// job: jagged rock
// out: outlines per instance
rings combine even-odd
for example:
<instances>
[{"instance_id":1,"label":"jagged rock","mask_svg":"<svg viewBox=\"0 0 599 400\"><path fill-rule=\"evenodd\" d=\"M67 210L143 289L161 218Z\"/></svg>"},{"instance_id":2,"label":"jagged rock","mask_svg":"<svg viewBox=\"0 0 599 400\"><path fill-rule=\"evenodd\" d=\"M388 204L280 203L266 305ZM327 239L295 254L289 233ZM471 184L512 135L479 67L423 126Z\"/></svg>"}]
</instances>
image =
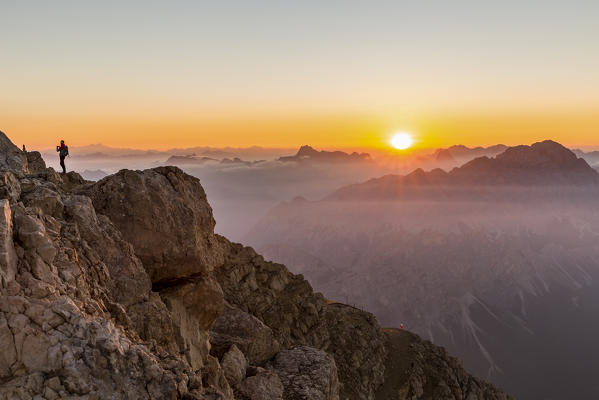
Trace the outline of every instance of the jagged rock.
<instances>
[{"instance_id":1,"label":"jagged rock","mask_svg":"<svg viewBox=\"0 0 599 400\"><path fill-rule=\"evenodd\" d=\"M12 214L8 200L4 199L0 201L0 288L4 288L8 286L9 282L11 282L15 279L17 264L17 257L14 246L12 234L13 225L12 220Z\"/></svg>"},{"instance_id":2,"label":"jagged rock","mask_svg":"<svg viewBox=\"0 0 599 400\"><path fill-rule=\"evenodd\" d=\"M219 399L234 399L233 389L230 386L220 365L218 360L214 357L208 356L201 371L202 382L203 386L210 388L210 394L217 395L214 397L210 397L210 399L214 398Z\"/></svg>"},{"instance_id":3,"label":"jagged rock","mask_svg":"<svg viewBox=\"0 0 599 400\"><path fill-rule=\"evenodd\" d=\"M36 151L32 151L28 152L25 152L26 157L28 166L29 173L41 172L45 170L46 166L45 162L42 157L40 152Z\"/></svg>"},{"instance_id":4,"label":"jagged rock","mask_svg":"<svg viewBox=\"0 0 599 400\"><path fill-rule=\"evenodd\" d=\"M31 191L30 191L23 196L22 201L29 206L39 207L44 214L50 215L56 218L63 218L64 206L61 196L55 191L43 186L37 186Z\"/></svg>"},{"instance_id":5,"label":"jagged rock","mask_svg":"<svg viewBox=\"0 0 599 400\"><path fill-rule=\"evenodd\" d=\"M226 378L230 385L236 385L242 381L245 378L248 365L248 362L243 353L234 345L232 345L227 353L226 352L221 361L221 365Z\"/></svg>"},{"instance_id":6,"label":"jagged rock","mask_svg":"<svg viewBox=\"0 0 599 400\"><path fill-rule=\"evenodd\" d=\"M327 303L322 295L313 291L309 283L300 275L293 275L283 265L267 262L251 248L227 242L226 260L223 266L214 272L225 294L225 300L237 308L258 318L266 325L271 328L277 341L285 348L301 345L307 345L319 348L328 343L328 334L321 316Z\"/></svg>"},{"instance_id":7,"label":"jagged rock","mask_svg":"<svg viewBox=\"0 0 599 400\"><path fill-rule=\"evenodd\" d=\"M261 365L272 357L280 350L280 346L278 342L274 337L271 329L258 319L249 314L227 304L223 313L219 315L215 322L211 332L211 336L210 340L212 345L211 353L220 359L234 346L242 352L252 365Z\"/></svg>"},{"instance_id":8,"label":"jagged rock","mask_svg":"<svg viewBox=\"0 0 599 400\"><path fill-rule=\"evenodd\" d=\"M0 357L0 399L82 397L86 398L195 399L213 398L232 399L233 395L216 360L206 354L212 360L213 368L207 371L223 378L220 387L210 387L210 377L201 376L184 357L174 338L178 335L186 335L158 294L152 291L151 280L130 244L123 240L120 232L105 215L97 215L89 197L71 194L69 190L83 184L75 173L61 177L48 170L25 176L5 171L5 198L0 201L0 260L2 280L0 287L0 345L3 351ZM190 318L197 318L196 330L202 330L207 342L209 328L218 311L216 306L211 311L200 302L186 307L205 317L199 318L191 312ZM214 282L218 298L222 308L222 291ZM185 304L186 296L182 296L181 303Z\"/></svg>"},{"instance_id":9,"label":"jagged rock","mask_svg":"<svg viewBox=\"0 0 599 400\"><path fill-rule=\"evenodd\" d=\"M223 309L223 293L217 282L212 279L200 278L191 278L174 286L170 286L160 291L160 295L169 310L176 329L176 338L180 349L184 349L185 355L191 366L196 369L201 368L210 351L209 332L217 316Z\"/></svg>"},{"instance_id":10,"label":"jagged rock","mask_svg":"<svg viewBox=\"0 0 599 400\"><path fill-rule=\"evenodd\" d=\"M121 231L124 238L134 246L136 255L141 259L153 282L166 281L200 273L207 273L222 263L223 254L213 232L215 223L204 191L198 179L190 176L175 167L161 167L142 171L123 170L114 175L109 176L92 185L88 191L98 212L108 216Z\"/></svg>"},{"instance_id":11,"label":"jagged rock","mask_svg":"<svg viewBox=\"0 0 599 400\"><path fill-rule=\"evenodd\" d=\"M377 388L382 383L385 357L384 336L374 317L370 314L354 308L338 305L328 305L322 295L313 292L311 286L302 277L291 274L283 265L267 262L250 248L235 244L231 244L224 266L216 271L216 275L224 291L226 300L245 312L255 316L271 328L278 342L285 348L304 345L324 350L334 357L338 369L342 399L372 399ZM222 347L222 338L214 335L221 330L218 319L213 332L213 345L217 349ZM221 325L232 326L230 322Z\"/></svg>"},{"instance_id":12,"label":"jagged rock","mask_svg":"<svg viewBox=\"0 0 599 400\"><path fill-rule=\"evenodd\" d=\"M387 352L385 347L386 339L381 328L373 315L353 307L337 303L326 305L325 319L330 338L330 344L324 349L334 357L339 373L341 388L341 399L363 400L370 399L384 380L385 362Z\"/></svg>"},{"instance_id":13,"label":"jagged rock","mask_svg":"<svg viewBox=\"0 0 599 400\"><path fill-rule=\"evenodd\" d=\"M0 171L0 197L8 200L13 203L17 201L21 194L21 183L13 173L9 171Z\"/></svg>"},{"instance_id":14,"label":"jagged rock","mask_svg":"<svg viewBox=\"0 0 599 400\"><path fill-rule=\"evenodd\" d=\"M332 357L323 351L304 346L281 352L277 354L272 362L272 367L279 377L283 385L284 389L283 400L302 400L306 399L317 400L339 400L339 385L336 366Z\"/></svg>"},{"instance_id":15,"label":"jagged rock","mask_svg":"<svg viewBox=\"0 0 599 400\"><path fill-rule=\"evenodd\" d=\"M407 331L394 329L385 329L386 345L389 351L386 362L385 383L379 389L376 396L376 400L428 399L466 400L506 400L511 398L507 395L498 390L488 383L467 374L459 360L449 356L445 350L426 341Z\"/></svg>"},{"instance_id":16,"label":"jagged rock","mask_svg":"<svg viewBox=\"0 0 599 400\"><path fill-rule=\"evenodd\" d=\"M247 378L235 387L235 395L237 400L283 400L283 396L284 388L279 377L275 372L263 370L254 375Z\"/></svg>"},{"instance_id":17,"label":"jagged rock","mask_svg":"<svg viewBox=\"0 0 599 400\"><path fill-rule=\"evenodd\" d=\"M26 153L13 144L10 140L4 133L0 131L0 169L5 170L9 170L17 174L22 174L30 172L27 165L27 158Z\"/></svg>"}]
</instances>

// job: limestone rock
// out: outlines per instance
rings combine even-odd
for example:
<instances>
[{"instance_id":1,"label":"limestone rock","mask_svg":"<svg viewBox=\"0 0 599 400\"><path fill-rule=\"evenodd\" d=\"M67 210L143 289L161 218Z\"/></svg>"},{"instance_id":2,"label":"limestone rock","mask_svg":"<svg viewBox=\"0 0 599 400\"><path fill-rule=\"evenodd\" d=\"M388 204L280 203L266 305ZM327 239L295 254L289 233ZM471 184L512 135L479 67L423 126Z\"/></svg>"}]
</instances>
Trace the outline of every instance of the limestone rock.
<instances>
[{"instance_id":1,"label":"limestone rock","mask_svg":"<svg viewBox=\"0 0 599 400\"><path fill-rule=\"evenodd\" d=\"M170 312L175 327L177 341L180 349L184 352L188 361L193 368L198 369L203 366L203 361L208 355L210 351L209 332L217 316L223 310L223 293L217 282L212 279L195 277L187 279L173 286L168 287L160 291L160 295Z\"/></svg>"},{"instance_id":2,"label":"limestone rock","mask_svg":"<svg viewBox=\"0 0 599 400\"><path fill-rule=\"evenodd\" d=\"M300 275L292 275L284 265L267 262L251 248L229 242L221 238L227 247L225 264L215 271L216 277L224 291L226 300L233 306L256 317L271 329L278 342L285 348L301 345L307 345L318 348L324 346L328 340L328 334L322 317L327 302L322 295L313 291L309 283Z\"/></svg>"},{"instance_id":3,"label":"limestone rock","mask_svg":"<svg viewBox=\"0 0 599 400\"><path fill-rule=\"evenodd\" d=\"M336 366L332 357L323 351L304 346L281 352L277 354L272 362L272 367L279 377L283 385L284 389L283 399L288 400L302 400L306 399L321 400L339 400L339 385Z\"/></svg>"},{"instance_id":4,"label":"limestone rock","mask_svg":"<svg viewBox=\"0 0 599 400\"><path fill-rule=\"evenodd\" d=\"M352 307L330 304L319 294L313 292L311 286L302 277L291 274L283 265L267 262L250 248L231 243L224 266L216 271L218 279L224 291L226 300L239 309L258 318L273 331L275 337L283 349L298 346L308 346L323 350L332 355L338 369L342 400L373 399L376 391L383 381L384 365L386 355L385 338L375 318L370 314ZM222 316L216 321L211 340L215 349L223 347L222 342L227 343L222 336L213 334L227 331L221 327L219 320ZM252 363L252 359L237 341L236 343ZM221 326L235 326L230 319ZM244 337L237 333L236 337Z\"/></svg>"},{"instance_id":5,"label":"limestone rock","mask_svg":"<svg viewBox=\"0 0 599 400\"><path fill-rule=\"evenodd\" d=\"M235 395L237 400L283 400L283 396L284 388L279 377L275 372L263 370L255 375L247 378L235 387Z\"/></svg>"},{"instance_id":6,"label":"limestone rock","mask_svg":"<svg viewBox=\"0 0 599 400\"><path fill-rule=\"evenodd\" d=\"M29 206L39 207L41 211L56 218L63 218L64 206L61 196L55 190L42 186L36 186L33 190L25 194L22 199Z\"/></svg>"},{"instance_id":7,"label":"limestone rock","mask_svg":"<svg viewBox=\"0 0 599 400\"><path fill-rule=\"evenodd\" d=\"M160 167L149 170L141 171L123 170L99 181L88 189L96 210L109 217L122 233L124 238L134 246L135 252L146 268L153 282L166 281L196 274L209 272L216 266L222 264L223 256L213 232L215 223L203 189L198 179L190 176L175 167Z\"/></svg>"},{"instance_id":8,"label":"limestone rock","mask_svg":"<svg viewBox=\"0 0 599 400\"><path fill-rule=\"evenodd\" d=\"M223 313L219 315L215 322L211 332L211 342L212 346L211 353L221 359L232 347L236 347L242 352L252 365L261 365L275 355L280 349L280 344L274 337L271 329L258 319L249 314L227 304Z\"/></svg>"},{"instance_id":9,"label":"limestone rock","mask_svg":"<svg viewBox=\"0 0 599 400\"><path fill-rule=\"evenodd\" d=\"M221 361L221 365L224 372L226 378L230 385L236 385L242 381L245 378L248 365L248 362L243 353L234 345L232 345L228 352L224 355Z\"/></svg>"},{"instance_id":10,"label":"limestone rock","mask_svg":"<svg viewBox=\"0 0 599 400\"><path fill-rule=\"evenodd\" d=\"M16 274L17 262L17 257L14 246L12 234L13 229L12 216L12 212L8 200L4 199L0 201L0 287L6 287L8 283L14 280Z\"/></svg>"},{"instance_id":11,"label":"limestone rock","mask_svg":"<svg viewBox=\"0 0 599 400\"><path fill-rule=\"evenodd\" d=\"M20 197L21 193L21 184L18 178L12 172L8 171L0 171L0 198L6 199L10 201L11 203L15 203Z\"/></svg>"},{"instance_id":12,"label":"limestone rock","mask_svg":"<svg viewBox=\"0 0 599 400\"><path fill-rule=\"evenodd\" d=\"M29 151L25 153L26 157L29 171L29 173L34 173L43 171L46 169L46 165L39 151Z\"/></svg>"},{"instance_id":13,"label":"limestone rock","mask_svg":"<svg viewBox=\"0 0 599 400\"><path fill-rule=\"evenodd\" d=\"M2 155L0 158L0 169L5 170L9 170L15 173L20 174L28 173L29 171L27 164L27 158L26 153L13 144L10 140L4 133L0 131L0 154Z\"/></svg>"},{"instance_id":14,"label":"limestone rock","mask_svg":"<svg viewBox=\"0 0 599 400\"><path fill-rule=\"evenodd\" d=\"M333 356L339 370L339 377L341 384L341 399L347 399L364 400L372 398L377 389L384 382L385 360L387 355L386 338L376 319L372 314L344 304L335 303L326 305L325 319L330 338L330 344L324 349Z\"/></svg>"}]
</instances>

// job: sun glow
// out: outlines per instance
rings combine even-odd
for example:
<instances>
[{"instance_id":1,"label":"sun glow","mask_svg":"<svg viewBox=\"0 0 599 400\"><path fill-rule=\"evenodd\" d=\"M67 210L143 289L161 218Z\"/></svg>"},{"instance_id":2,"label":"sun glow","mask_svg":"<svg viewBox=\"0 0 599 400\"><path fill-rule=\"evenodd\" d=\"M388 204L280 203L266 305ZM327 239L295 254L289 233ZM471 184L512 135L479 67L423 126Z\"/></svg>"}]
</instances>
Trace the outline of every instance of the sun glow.
<instances>
[{"instance_id":1,"label":"sun glow","mask_svg":"<svg viewBox=\"0 0 599 400\"><path fill-rule=\"evenodd\" d=\"M395 134L394 134L392 138L391 139L391 144L394 148L399 150L403 150L407 149L413 145L413 139L411 134L406 132L400 132Z\"/></svg>"}]
</instances>

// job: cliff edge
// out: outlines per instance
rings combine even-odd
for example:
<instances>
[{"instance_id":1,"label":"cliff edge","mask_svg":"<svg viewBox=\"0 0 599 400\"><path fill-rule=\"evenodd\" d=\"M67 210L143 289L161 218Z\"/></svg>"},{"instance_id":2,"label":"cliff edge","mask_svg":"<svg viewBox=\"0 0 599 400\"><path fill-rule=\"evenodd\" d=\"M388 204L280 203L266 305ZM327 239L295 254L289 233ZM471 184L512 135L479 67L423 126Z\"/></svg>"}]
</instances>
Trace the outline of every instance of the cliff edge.
<instances>
[{"instance_id":1,"label":"cliff edge","mask_svg":"<svg viewBox=\"0 0 599 400\"><path fill-rule=\"evenodd\" d=\"M84 181L77 173L58 174L34 152L22 152L0 131L0 329L0 399L51 399L66 398L97 399L324 399L508 399L507 395L466 373L459 362L442 350L406 331L382 330L372 314L345 305L329 302L300 275L291 274L283 265L267 262L253 250L214 234L214 218L199 180L172 166L140 171L124 170L95 182Z\"/></svg>"}]
</instances>

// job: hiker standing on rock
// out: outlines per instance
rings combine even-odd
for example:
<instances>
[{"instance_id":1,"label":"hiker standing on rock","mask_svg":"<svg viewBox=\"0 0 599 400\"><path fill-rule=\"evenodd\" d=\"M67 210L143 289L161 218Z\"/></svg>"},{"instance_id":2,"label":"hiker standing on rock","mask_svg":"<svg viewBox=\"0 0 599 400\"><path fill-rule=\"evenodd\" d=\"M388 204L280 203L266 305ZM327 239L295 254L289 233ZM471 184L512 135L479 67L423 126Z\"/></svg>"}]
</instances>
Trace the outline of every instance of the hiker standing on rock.
<instances>
[{"instance_id":1,"label":"hiker standing on rock","mask_svg":"<svg viewBox=\"0 0 599 400\"><path fill-rule=\"evenodd\" d=\"M59 152L60 161L60 165L62 168L64 174L66 174L66 168L64 163L64 159L69 155L68 146L65 145L64 140L60 140L60 146L56 146L56 151Z\"/></svg>"}]
</instances>

